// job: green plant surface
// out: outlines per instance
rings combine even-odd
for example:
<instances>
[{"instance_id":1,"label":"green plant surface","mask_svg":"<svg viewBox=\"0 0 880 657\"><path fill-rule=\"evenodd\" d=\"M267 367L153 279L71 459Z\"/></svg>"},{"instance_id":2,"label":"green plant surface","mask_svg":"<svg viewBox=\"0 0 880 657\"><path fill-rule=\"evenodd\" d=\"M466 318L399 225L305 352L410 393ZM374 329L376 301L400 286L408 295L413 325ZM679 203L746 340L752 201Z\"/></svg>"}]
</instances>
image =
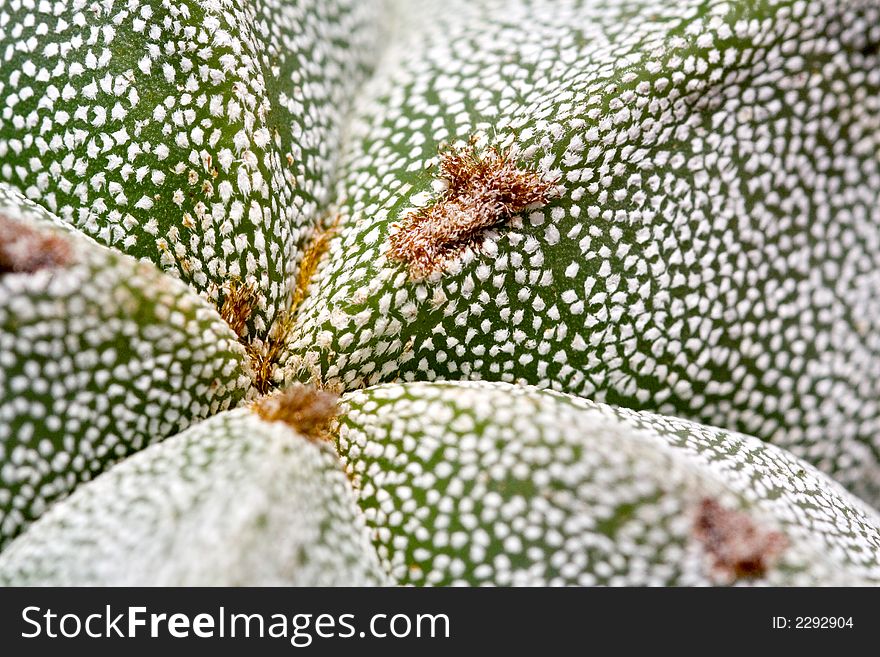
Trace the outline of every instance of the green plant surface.
<instances>
[{"instance_id":1,"label":"green plant surface","mask_svg":"<svg viewBox=\"0 0 880 657\"><path fill-rule=\"evenodd\" d=\"M24 0L0 4L0 177L101 243L152 261L216 300L223 284L235 277L255 286L261 297L250 323L251 336L264 337L275 315L287 306L297 261L328 199L344 113L377 48L379 12L372 0L261 0L252 4L229 0L139 0L110 2L69 0L53 3Z\"/></svg>"},{"instance_id":2,"label":"green plant surface","mask_svg":"<svg viewBox=\"0 0 880 657\"><path fill-rule=\"evenodd\" d=\"M82 487L52 509L0 555L0 581L8 585L324 586L381 584L386 582L349 484L329 443L316 443L300 435L284 423L263 421L247 408L224 412L159 444L147 448Z\"/></svg>"},{"instance_id":3,"label":"green plant surface","mask_svg":"<svg viewBox=\"0 0 880 657\"><path fill-rule=\"evenodd\" d=\"M0 186L0 449L0 548L54 502L119 459L242 400L250 384L246 352L216 310L184 284L164 274L150 263L137 261L57 225L59 219L10 190Z\"/></svg>"},{"instance_id":4,"label":"green plant surface","mask_svg":"<svg viewBox=\"0 0 880 657\"><path fill-rule=\"evenodd\" d=\"M673 418L611 407L563 394L503 383L468 382L387 384L343 395L338 450L352 479L382 562L398 583L446 585L711 585L716 584L825 585L876 585L880 580L880 515L811 466L783 450L752 437Z\"/></svg>"},{"instance_id":5,"label":"green plant surface","mask_svg":"<svg viewBox=\"0 0 880 657\"><path fill-rule=\"evenodd\" d=\"M880 0L0 0L0 584L162 585L880 585L880 32Z\"/></svg>"},{"instance_id":6,"label":"green plant surface","mask_svg":"<svg viewBox=\"0 0 880 657\"><path fill-rule=\"evenodd\" d=\"M390 381L485 380L532 384L623 407L659 412L748 433L789 449L874 503L880 499L880 307L876 293L880 268L880 131L880 8L874 3L690 0L571 2L454 1L398 3L399 25L376 73L362 93L345 147L336 194L340 228L298 314L278 380L314 380L348 390ZM462 198L443 169L442 142L485 159L494 147L556 185L556 197L463 238L450 217ZM446 229L421 238L443 242L453 254L428 277L413 276L392 243L425 211L447 217Z\"/></svg>"}]
</instances>

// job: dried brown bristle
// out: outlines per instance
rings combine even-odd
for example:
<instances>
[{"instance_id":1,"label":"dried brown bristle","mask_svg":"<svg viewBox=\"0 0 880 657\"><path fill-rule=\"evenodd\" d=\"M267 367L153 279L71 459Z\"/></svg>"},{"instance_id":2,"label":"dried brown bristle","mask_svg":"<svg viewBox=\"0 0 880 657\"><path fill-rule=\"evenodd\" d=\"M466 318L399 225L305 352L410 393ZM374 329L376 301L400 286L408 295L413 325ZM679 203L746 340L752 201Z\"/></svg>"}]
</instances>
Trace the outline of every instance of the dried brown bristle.
<instances>
[{"instance_id":1,"label":"dried brown bristle","mask_svg":"<svg viewBox=\"0 0 880 657\"><path fill-rule=\"evenodd\" d=\"M289 334L292 326L292 317L288 310L278 316L266 340L258 343L249 343L245 345L252 364L252 380L254 388L261 394L266 394L271 390L274 372L277 360L285 343L285 336Z\"/></svg>"},{"instance_id":2,"label":"dried brown bristle","mask_svg":"<svg viewBox=\"0 0 880 657\"><path fill-rule=\"evenodd\" d=\"M251 407L265 421L280 421L287 424L303 435L314 440L329 439L330 422L336 417L338 411L337 404L339 398L337 394L302 384L296 384L286 389L258 399Z\"/></svg>"},{"instance_id":3,"label":"dried brown bristle","mask_svg":"<svg viewBox=\"0 0 880 657\"><path fill-rule=\"evenodd\" d=\"M313 240L305 250L301 260L290 307L277 316L265 340L257 343L245 343L252 362L254 388L262 394L266 394L271 388L276 365L294 325L295 312L307 294L308 286L338 226L339 216L327 229L318 229Z\"/></svg>"},{"instance_id":4,"label":"dried brown bristle","mask_svg":"<svg viewBox=\"0 0 880 657\"><path fill-rule=\"evenodd\" d=\"M694 525L694 534L713 561L713 567L716 575L729 582L742 578L758 578L764 576L789 543L782 533L761 528L744 512L725 508L714 499L706 498L699 505Z\"/></svg>"},{"instance_id":5,"label":"dried brown bristle","mask_svg":"<svg viewBox=\"0 0 880 657\"><path fill-rule=\"evenodd\" d=\"M544 179L540 173L520 168L509 151L492 147L479 154L473 140L466 147L461 149L447 148L440 152L439 177L447 183L446 189L433 203L406 216L400 229L389 237L388 258L407 264L412 279L421 279L441 269L450 260L469 247L477 245L486 230L501 226L513 215L534 204L546 204L556 183Z\"/></svg>"},{"instance_id":6,"label":"dried brown bristle","mask_svg":"<svg viewBox=\"0 0 880 657\"><path fill-rule=\"evenodd\" d=\"M37 230L22 222L13 220L0 213L0 274L9 273L33 273L39 270L66 266L71 263L73 256L69 242L54 232Z\"/></svg>"},{"instance_id":7,"label":"dried brown bristle","mask_svg":"<svg viewBox=\"0 0 880 657\"><path fill-rule=\"evenodd\" d=\"M249 283L243 283L237 279L231 279L222 285L222 302L217 302L220 316L230 327L238 337L239 341L245 348L251 362L251 375L254 380L255 388L262 394L267 391L269 385L260 378L267 376L268 368L261 363L262 353L262 342L255 343L247 334L247 323L252 315L258 301L258 297L255 287Z\"/></svg>"},{"instance_id":8,"label":"dried brown bristle","mask_svg":"<svg viewBox=\"0 0 880 657\"><path fill-rule=\"evenodd\" d=\"M310 244L306 249L300 262L296 283L291 304L291 313L295 312L298 307L306 296L309 284L316 271L322 257L328 250L331 238L335 235L341 217L337 215L333 223L328 227L324 229L319 228Z\"/></svg>"},{"instance_id":9,"label":"dried brown bristle","mask_svg":"<svg viewBox=\"0 0 880 657\"><path fill-rule=\"evenodd\" d=\"M258 295L252 283L243 283L237 280L230 280L225 283L222 289L224 295L220 310L220 315L240 338L245 336L248 321L254 310L258 301Z\"/></svg>"}]
</instances>

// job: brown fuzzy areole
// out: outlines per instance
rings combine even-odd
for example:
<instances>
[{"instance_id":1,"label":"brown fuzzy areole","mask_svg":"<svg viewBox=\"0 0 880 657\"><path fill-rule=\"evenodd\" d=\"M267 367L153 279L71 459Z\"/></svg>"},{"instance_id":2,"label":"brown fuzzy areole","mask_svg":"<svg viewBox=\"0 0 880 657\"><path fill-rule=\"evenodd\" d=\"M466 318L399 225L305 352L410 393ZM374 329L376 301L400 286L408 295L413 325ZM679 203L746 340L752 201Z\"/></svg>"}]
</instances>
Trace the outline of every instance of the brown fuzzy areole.
<instances>
[{"instance_id":1,"label":"brown fuzzy areole","mask_svg":"<svg viewBox=\"0 0 880 657\"><path fill-rule=\"evenodd\" d=\"M295 384L286 389L263 397L254 402L252 408L263 420L283 422L311 440L329 440L329 431L332 420L336 417L338 410L337 403L339 398L338 394L301 384Z\"/></svg>"},{"instance_id":2,"label":"brown fuzzy areole","mask_svg":"<svg viewBox=\"0 0 880 657\"><path fill-rule=\"evenodd\" d=\"M0 214L0 274L9 273L32 273L44 269L52 269L69 265L73 258L71 245L61 236L49 231L40 231Z\"/></svg>"},{"instance_id":3,"label":"brown fuzzy areole","mask_svg":"<svg viewBox=\"0 0 880 657\"><path fill-rule=\"evenodd\" d=\"M556 185L556 181L547 181L537 172L520 168L509 151L492 147L478 154L473 138L464 149L446 148L440 152L439 178L446 182L447 188L434 203L407 215L399 229L389 237L388 258L406 264L413 279L422 279L443 268L445 264L468 248L478 245L486 231L504 225L510 217L533 205L546 204Z\"/></svg>"},{"instance_id":4,"label":"brown fuzzy areole","mask_svg":"<svg viewBox=\"0 0 880 657\"><path fill-rule=\"evenodd\" d=\"M699 505L694 524L694 534L705 550L712 557L715 574L728 583L740 578L758 578L764 576L787 546L789 542L782 533L761 528L744 512L725 508L714 499L706 498Z\"/></svg>"}]
</instances>

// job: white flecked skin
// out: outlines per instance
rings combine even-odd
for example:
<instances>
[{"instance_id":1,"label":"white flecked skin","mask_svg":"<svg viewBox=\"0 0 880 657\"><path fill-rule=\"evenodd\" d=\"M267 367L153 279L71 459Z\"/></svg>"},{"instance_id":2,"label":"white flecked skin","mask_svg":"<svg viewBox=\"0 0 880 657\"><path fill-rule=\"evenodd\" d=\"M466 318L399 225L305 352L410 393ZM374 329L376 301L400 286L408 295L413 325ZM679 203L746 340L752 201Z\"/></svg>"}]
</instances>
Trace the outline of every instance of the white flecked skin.
<instances>
[{"instance_id":1,"label":"white flecked skin","mask_svg":"<svg viewBox=\"0 0 880 657\"><path fill-rule=\"evenodd\" d=\"M876 585L880 580L880 516L813 467L757 439L671 418L618 409L561 394L501 382L388 384L344 395L337 448L346 469L345 475L330 444L309 442L284 424L264 422L246 408L223 413L126 460L56 505L0 555L0 582L11 585L351 585L388 583L447 585ZM695 531L696 510L707 497L747 514L763 529L782 532L786 547L759 577L720 574Z\"/></svg>"},{"instance_id":2,"label":"white flecked skin","mask_svg":"<svg viewBox=\"0 0 880 657\"><path fill-rule=\"evenodd\" d=\"M0 555L0 582L8 585L161 586L359 586L388 583L370 543L362 515L353 501L349 483L329 443L310 442L283 423L263 421L248 409L236 409L216 416L126 460L58 504Z\"/></svg>"},{"instance_id":3,"label":"white flecked skin","mask_svg":"<svg viewBox=\"0 0 880 657\"><path fill-rule=\"evenodd\" d=\"M880 494L880 0L369 0L58 0L0 0L0 210L67 234L78 258L64 269L0 274L0 546L42 515L0 554L0 582L26 584L729 584L840 585L880 583L880 518L869 506ZM558 186L549 203L506 219L424 281L386 257L390 237L411 210L443 197L436 164L444 141L462 146L473 136L478 150L494 146ZM320 227L338 230L296 314L274 380L279 387L306 379L344 391L335 454L241 408L215 415L241 401L249 384L244 349L213 308L224 284L241 278L261 296L244 339L260 342L293 296L297 265ZM695 524L695 509L708 499L785 538L785 547L754 578L721 574ZM121 457L182 430L76 488Z\"/></svg>"},{"instance_id":4,"label":"white flecked skin","mask_svg":"<svg viewBox=\"0 0 880 657\"><path fill-rule=\"evenodd\" d=\"M382 562L396 581L411 584L458 585L704 585L724 583L695 536L694 515L703 498L716 498L755 517L757 522L781 531L789 541L779 560L763 577L736 579L737 584L806 585L880 584L880 515L811 466L780 449L747 436L671 418L620 409L553 392L498 382L386 384L345 395L338 447L357 492Z\"/></svg>"},{"instance_id":5,"label":"white flecked skin","mask_svg":"<svg viewBox=\"0 0 880 657\"><path fill-rule=\"evenodd\" d=\"M167 276L150 263L140 262L58 226L58 219L0 184L0 215L36 230L59 236L69 245L72 261L64 267L27 272L0 274L0 548L55 501L117 460L240 402L250 385L246 352L216 310L183 283Z\"/></svg>"},{"instance_id":6,"label":"white flecked skin","mask_svg":"<svg viewBox=\"0 0 880 657\"><path fill-rule=\"evenodd\" d=\"M487 380L534 384L625 407L675 415L748 433L788 448L874 503L880 500L880 166L880 1L742 2L719 0L494 1L400 2L400 26L359 104L346 147L336 196L341 228L298 316L281 380L319 380L351 389L388 381ZM463 143L473 134L485 145L513 146L521 163L560 183L558 198L487 233L479 253L472 249L428 282L411 281L404 266L385 257L396 222L437 196L436 159L440 142Z\"/></svg>"},{"instance_id":7,"label":"white flecked skin","mask_svg":"<svg viewBox=\"0 0 880 657\"><path fill-rule=\"evenodd\" d=\"M64 0L58 2L0 1L0 129L0 177L98 241L157 264L215 300L220 287L232 276L253 284L263 298L250 323L252 335L263 337L275 315L289 303L291 282L303 247L328 201L343 116L377 49L379 11L374 0L260 0L254 3L237 0Z\"/></svg>"}]
</instances>

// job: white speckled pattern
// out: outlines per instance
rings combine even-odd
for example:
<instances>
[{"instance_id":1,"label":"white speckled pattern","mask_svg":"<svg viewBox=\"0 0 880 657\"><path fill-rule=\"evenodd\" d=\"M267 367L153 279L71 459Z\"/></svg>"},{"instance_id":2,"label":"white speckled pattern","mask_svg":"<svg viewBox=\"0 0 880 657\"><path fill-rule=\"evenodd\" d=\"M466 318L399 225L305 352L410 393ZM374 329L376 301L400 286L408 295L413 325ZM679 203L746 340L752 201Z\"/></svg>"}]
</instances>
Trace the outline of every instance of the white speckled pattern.
<instances>
[{"instance_id":1,"label":"white speckled pattern","mask_svg":"<svg viewBox=\"0 0 880 657\"><path fill-rule=\"evenodd\" d=\"M73 262L62 268L32 272L0 274L0 548L52 503L117 460L242 400L250 384L246 354L231 330L212 307L181 282L168 277L150 263L138 261L57 226L57 219L0 184L0 215L34 230L55 234L69 244Z\"/></svg>"},{"instance_id":2,"label":"white speckled pattern","mask_svg":"<svg viewBox=\"0 0 880 657\"><path fill-rule=\"evenodd\" d=\"M880 516L807 463L754 438L676 419L619 409L557 393L497 382L389 384L347 394L338 443L383 562L397 581L411 584L582 585L701 585L721 583L694 534L695 512L703 499L716 497L732 508L744 508L757 522L780 530L789 542L780 561L759 579L736 582L779 585L880 584Z\"/></svg>"},{"instance_id":3,"label":"white speckled pattern","mask_svg":"<svg viewBox=\"0 0 880 657\"><path fill-rule=\"evenodd\" d=\"M880 3L827 0L744 2L718 0L446 1L401 3L401 27L357 109L336 194L342 227L306 301L289 344L284 380L318 378L350 389L387 381L484 380L528 383L630 408L658 411L748 433L792 450L870 500L880 500L880 106ZM432 164L442 141L463 142L475 134L485 144L517 148L522 164L560 181L561 197L541 208L515 216L433 280L414 284L401 264L387 260L388 238L413 206L424 205L437 195Z\"/></svg>"},{"instance_id":4,"label":"white speckled pattern","mask_svg":"<svg viewBox=\"0 0 880 657\"><path fill-rule=\"evenodd\" d=\"M98 241L160 265L214 300L222 283L235 276L253 284L263 297L251 327L261 337L276 313L290 302L289 287L303 246L329 199L343 117L376 52L379 31L377 3L372 0L260 0L252 3L239 0L61 0L3 0L0 4L0 177Z\"/></svg>"},{"instance_id":5,"label":"white speckled pattern","mask_svg":"<svg viewBox=\"0 0 880 657\"><path fill-rule=\"evenodd\" d=\"M106 584L880 585L880 101L880 0L0 0L0 582ZM235 406L259 393L304 382L342 395L334 450ZM335 395L291 394L278 418L333 416Z\"/></svg>"},{"instance_id":6,"label":"white speckled pattern","mask_svg":"<svg viewBox=\"0 0 880 657\"><path fill-rule=\"evenodd\" d=\"M349 484L329 444L318 444L301 437L283 423L262 421L248 410L239 409L218 415L162 443L147 448L81 488L47 514L0 555L0 583L24 585L315 586L381 584L387 582L368 537L362 516L354 503Z\"/></svg>"}]
</instances>

